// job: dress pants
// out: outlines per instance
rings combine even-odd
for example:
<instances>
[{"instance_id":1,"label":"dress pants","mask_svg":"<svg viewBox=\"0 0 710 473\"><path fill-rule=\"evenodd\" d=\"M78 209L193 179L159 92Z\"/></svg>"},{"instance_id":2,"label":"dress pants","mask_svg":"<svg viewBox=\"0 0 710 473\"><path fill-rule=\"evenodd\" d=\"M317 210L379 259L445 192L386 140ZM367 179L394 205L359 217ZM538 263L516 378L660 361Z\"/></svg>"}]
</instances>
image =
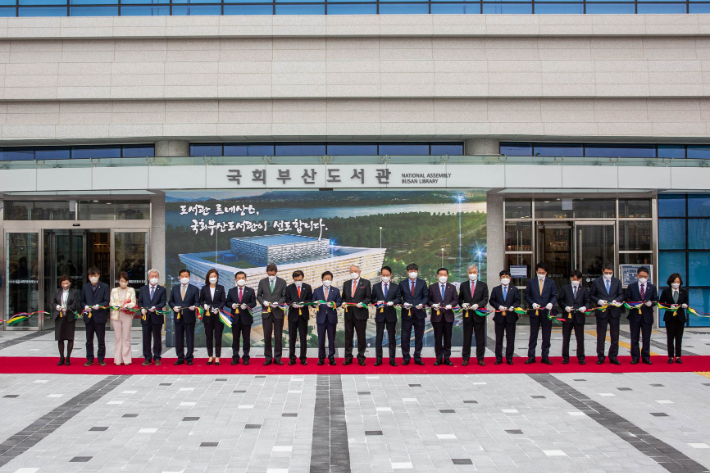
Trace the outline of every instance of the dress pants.
<instances>
[{"instance_id":1,"label":"dress pants","mask_svg":"<svg viewBox=\"0 0 710 473\"><path fill-rule=\"evenodd\" d=\"M394 362L396 355L396 322L376 322L376 360L381 361L383 357L383 347L382 347L385 329L387 330L388 338L389 360Z\"/></svg>"},{"instance_id":2,"label":"dress pants","mask_svg":"<svg viewBox=\"0 0 710 473\"><path fill-rule=\"evenodd\" d=\"M239 351L240 353L240 336L243 341L243 356L241 357L244 361L248 361L250 358L250 339L251 325L247 325L235 320L232 326L233 341L232 346L233 353L232 360L239 360L240 358Z\"/></svg>"},{"instance_id":3,"label":"dress pants","mask_svg":"<svg viewBox=\"0 0 710 473\"><path fill-rule=\"evenodd\" d=\"M563 359L569 359L569 349L571 336L573 329L577 344L576 356L579 361L583 361L585 359L584 346L584 325L578 323L576 319L570 322L565 322L562 324L563 342L562 355Z\"/></svg>"},{"instance_id":4,"label":"dress pants","mask_svg":"<svg viewBox=\"0 0 710 473\"><path fill-rule=\"evenodd\" d=\"M438 322L431 322L434 330L435 344L435 350L436 360L440 362L443 360L449 360L451 355L451 342L452 338L453 322L446 322L442 317L442 320Z\"/></svg>"},{"instance_id":5,"label":"dress pants","mask_svg":"<svg viewBox=\"0 0 710 473\"><path fill-rule=\"evenodd\" d=\"M94 346L93 341L95 333L98 343L98 348L97 355L99 362L103 361L106 353L105 338L105 330L106 328L105 323L96 323L92 317L86 325L86 355L87 361L94 361Z\"/></svg>"},{"instance_id":6,"label":"dress pants","mask_svg":"<svg viewBox=\"0 0 710 473\"><path fill-rule=\"evenodd\" d=\"M403 315L402 319L401 334L401 348L404 362L408 362L411 358L410 352L411 334L412 328L414 328L415 342L414 359L417 361L421 360L421 356L425 323L425 319L419 319L413 316L411 317Z\"/></svg>"},{"instance_id":7,"label":"dress pants","mask_svg":"<svg viewBox=\"0 0 710 473\"><path fill-rule=\"evenodd\" d=\"M354 316L349 319L345 319L345 360L350 361L353 359L353 338L356 333L357 336L358 348L357 359L363 361L366 359L365 353L366 347L366 331L367 319L356 319Z\"/></svg>"},{"instance_id":8,"label":"dress pants","mask_svg":"<svg viewBox=\"0 0 710 473\"><path fill-rule=\"evenodd\" d=\"M193 361L194 347L194 343L195 323L176 322L175 325L175 335L176 333L175 347L178 361L187 361L189 362ZM185 343L187 346L187 353L185 353Z\"/></svg>"},{"instance_id":9,"label":"dress pants","mask_svg":"<svg viewBox=\"0 0 710 473\"><path fill-rule=\"evenodd\" d=\"M596 322L597 330L597 354L598 360L604 361L605 357L605 348L607 325L609 326L610 338L611 340L608 355L610 360L616 360L618 354L619 338L620 318L609 315L604 318L597 318Z\"/></svg>"},{"instance_id":10,"label":"dress pants","mask_svg":"<svg viewBox=\"0 0 710 473\"><path fill-rule=\"evenodd\" d=\"M204 328L206 337L206 344L208 357L212 357L214 348L214 353L217 358L221 358L222 336L224 328L224 324L220 320L218 315L213 314L208 317L203 317ZM205 321L209 318L212 320Z\"/></svg>"},{"instance_id":11,"label":"dress pants","mask_svg":"<svg viewBox=\"0 0 710 473\"><path fill-rule=\"evenodd\" d=\"M264 356L266 361L270 361L273 359L277 361L280 361L282 357L282 343L284 319L277 319L273 316L272 316L262 320L262 325L264 333ZM272 352L272 335L275 340L274 346Z\"/></svg>"},{"instance_id":12,"label":"dress pants","mask_svg":"<svg viewBox=\"0 0 710 473\"><path fill-rule=\"evenodd\" d=\"M679 321L675 316L666 322L667 340L667 349L669 358L677 357L681 357L682 349L682 340L684 329L684 324Z\"/></svg>"},{"instance_id":13,"label":"dress pants","mask_svg":"<svg viewBox=\"0 0 710 473\"><path fill-rule=\"evenodd\" d=\"M486 344L485 339L485 332L486 318L474 314L472 310L467 312L470 316L466 317L466 312L464 312L463 321L463 335L462 356L463 360L470 360L472 336L475 332L476 348L476 358L480 361L484 360Z\"/></svg>"},{"instance_id":14,"label":"dress pants","mask_svg":"<svg viewBox=\"0 0 710 473\"><path fill-rule=\"evenodd\" d=\"M296 359L296 344L297 340L300 341L299 359L303 361L307 359L307 335L308 319L303 316L299 316L297 320L288 322L289 340L289 359L295 361Z\"/></svg>"},{"instance_id":15,"label":"dress pants","mask_svg":"<svg viewBox=\"0 0 710 473\"><path fill-rule=\"evenodd\" d=\"M497 361L502 361L503 337L505 333L506 345L505 357L507 361L512 361L515 346L514 345L516 326L516 322L510 322L504 319L503 321L494 323L495 337L495 356Z\"/></svg>"},{"instance_id":16,"label":"dress pants","mask_svg":"<svg viewBox=\"0 0 710 473\"><path fill-rule=\"evenodd\" d=\"M530 323L530 334L528 352L528 358L534 358L535 356L539 328L542 327L542 339L541 354L543 360L549 359L549 351L551 344L551 337L552 321L546 318L546 311L540 311L542 315L529 317Z\"/></svg>"},{"instance_id":17,"label":"dress pants","mask_svg":"<svg viewBox=\"0 0 710 473\"><path fill-rule=\"evenodd\" d=\"M336 324L325 323L317 324L318 344L318 356L319 360L325 360L325 345L326 333L328 340L328 357L330 360L334 360L335 354L335 349L334 342L335 338Z\"/></svg>"},{"instance_id":18,"label":"dress pants","mask_svg":"<svg viewBox=\"0 0 710 473\"><path fill-rule=\"evenodd\" d=\"M131 364L132 360L131 345L131 340L130 336L133 318L133 315L120 312L119 311L118 320L111 320L111 324L115 334L114 357L114 364Z\"/></svg>"},{"instance_id":19,"label":"dress pants","mask_svg":"<svg viewBox=\"0 0 710 473\"><path fill-rule=\"evenodd\" d=\"M642 322L642 318L640 315L629 320L630 324L631 352L632 361L638 361L640 357L644 361L650 361L650 343L652 328L652 324ZM639 350L640 336L642 345L640 353Z\"/></svg>"},{"instance_id":20,"label":"dress pants","mask_svg":"<svg viewBox=\"0 0 710 473\"><path fill-rule=\"evenodd\" d=\"M154 324L150 322L146 324L142 324L143 355L146 361L156 360L161 360L162 352L162 324ZM151 357L151 337L153 342L153 354Z\"/></svg>"}]
</instances>

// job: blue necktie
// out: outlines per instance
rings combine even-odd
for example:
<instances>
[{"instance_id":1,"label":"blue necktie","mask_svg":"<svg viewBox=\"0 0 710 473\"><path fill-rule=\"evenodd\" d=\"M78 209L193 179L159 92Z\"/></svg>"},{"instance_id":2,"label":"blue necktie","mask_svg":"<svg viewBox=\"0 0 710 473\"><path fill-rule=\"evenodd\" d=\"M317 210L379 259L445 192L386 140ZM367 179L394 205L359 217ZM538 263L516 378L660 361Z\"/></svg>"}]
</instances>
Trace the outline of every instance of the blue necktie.
<instances>
[{"instance_id":1,"label":"blue necktie","mask_svg":"<svg viewBox=\"0 0 710 473\"><path fill-rule=\"evenodd\" d=\"M151 286L150 295L151 303L154 295L154 293L155 287Z\"/></svg>"},{"instance_id":2,"label":"blue necktie","mask_svg":"<svg viewBox=\"0 0 710 473\"><path fill-rule=\"evenodd\" d=\"M388 284L385 284L384 287L384 296L386 300L388 289Z\"/></svg>"},{"instance_id":3,"label":"blue necktie","mask_svg":"<svg viewBox=\"0 0 710 473\"><path fill-rule=\"evenodd\" d=\"M445 285L442 284L441 287L441 294L442 302L444 301L445 295Z\"/></svg>"},{"instance_id":4,"label":"blue necktie","mask_svg":"<svg viewBox=\"0 0 710 473\"><path fill-rule=\"evenodd\" d=\"M507 297L507 286L503 286L503 296L504 302L506 301Z\"/></svg>"},{"instance_id":5,"label":"blue necktie","mask_svg":"<svg viewBox=\"0 0 710 473\"><path fill-rule=\"evenodd\" d=\"M610 292L610 282L607 278L606 282L606 286L607 294L611 293Z\"/></svg>"}]
</instances>

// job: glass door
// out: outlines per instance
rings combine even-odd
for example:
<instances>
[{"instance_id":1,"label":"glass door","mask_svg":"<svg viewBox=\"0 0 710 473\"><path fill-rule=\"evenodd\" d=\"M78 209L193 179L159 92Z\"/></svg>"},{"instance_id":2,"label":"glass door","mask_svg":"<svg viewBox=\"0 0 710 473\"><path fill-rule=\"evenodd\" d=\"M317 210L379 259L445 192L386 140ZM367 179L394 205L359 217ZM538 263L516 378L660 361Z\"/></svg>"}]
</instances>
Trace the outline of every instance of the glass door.
<instances>
[{"instance_id":1,"label":"glass door","mask_svg":"<svg viewBox=\"0 0 710 473\"><path fill-rule=\"evenodd\" d=\"M85 230L58 230L44 230L44 295L45 307L51 307L51 299L54 295L55 290L59 287L58 280L63 275L69 276L72 283L72 288L80 290L86 278L86 234ZM43 330L54 328L54 322L50 315L45 315Z\"/></svg>"},{"instance_id":2,"label":"glass door","mask_svg":"<svg viewBox=\"0 0 710 473\"><path fill-rule=\"evenodd\" d=\"M575 262L575 267L582 272L584 285L590 287L595 278L602 277L602 270L605 262L610 262L615 265L615 222L598 222L576 221L575 226L576 249Z\"/></svg>"},{"instance_id":3,"label":"glass door","mask_svg":"<svg viewBox=\"0 0 710 473\"><path fill-rule=\"evenodd\" d=\"M122 271L128 273L129 277L129 286L135 289L137 295L139 288L147 284L147 269L146 264L147 260L148 236L148 231L113 231L113 251L114 271L112 283L112 287L118 286L119 275ZM139 318L135 317L133 323L133 327L140 327L140 322Z\"/></svg>"},{"instance_id":4,"label":"glass door","mask_svg":"<svg viewBox=\"0 0 710 473\"><path fill-rule=\"evenodd\" d=\"M40 260L39 245L40 237L39 232L6 232L6 239L6 285L5 318L8 319L18 313L26 312L30 313L42 310L40 298ZM34 316L7 329L18 329L41 328L40 317Z\"/></svg>"},{"instance_id":5,"label":"glass door","mask_svg":"<svg viewBox=\"0 0 710 473\"><path fill-rule=\"evenodd\" d=\"M568 283L569 277L573 264L572 250L573 228L572 222L555 222L537 221L537 249L538 261L542 261L546 263L548 272L547 276L557 284L558 290L564 285ZM534 263L531 271L534 273Z\"/></svg>"}]
</instances>

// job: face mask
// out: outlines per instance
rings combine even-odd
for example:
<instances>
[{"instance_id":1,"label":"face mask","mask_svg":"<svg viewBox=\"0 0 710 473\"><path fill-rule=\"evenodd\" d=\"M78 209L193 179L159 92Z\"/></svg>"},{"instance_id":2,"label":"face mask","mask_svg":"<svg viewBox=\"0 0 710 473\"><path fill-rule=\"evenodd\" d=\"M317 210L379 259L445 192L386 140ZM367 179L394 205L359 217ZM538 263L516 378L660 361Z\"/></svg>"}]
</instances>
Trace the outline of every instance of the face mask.
<instances>
[{"instance_id":1,"label":"face mask","mask_svg":"<svg viewBox=\"0 0 710 473\"><path fill-rule=\"evenodd\" d=\"M190 279L188 278L181 278L180 280L181 284L186 285L189 283Z\"/></svg>"},{"instance_id":2,"label":"face mask","mask_svg":"<svg viewBox=\"0 0 710 473\"><path fill-rule=\"evenodd\" d=\"M605 279L609 280L613 277L613 273L611 274L604 274L603 276Z\"/></svg>"},{"instance_id":3,"label":"face mask","mask_svg":"<svg viewBox=\"0 0 710 473\"><path fill-rule=\"evenodd\" d=\"M99 278L97 277L90 277L89 279L92 284L96 284L98 282Z\"/></svg>"},{"instance_id":4,"label":"face mask","mask_svg":"<svg viewBox=\"0 0 710 473\"><path fill-rule=\"evenodd\" d=\"M507 286L510 282L510 279L508 278L502 278L501 281L502 284Z\"/></svg>"},{"instance_id":5,"label":"face mask","mask_svg":"<svg viewBox=\"0 0 710 473\"><path fill-rule=\"evenodd\" d=\"M416 279L418 275L418 273L416 272L409 272L408 274L409 278L414 279Z\"/></svg>"},{"instance_id":6,"label":"face mask","mask_svg":"<svg viewBox=\"0 0 710 473\"><path fill-rule=\"evenodd\" d=\"M468 277L470 281L476 281L477 279L477 274L468 274Z\"/></svg>"},{"instance_id":7,"label":"face mask","mask_svg":"<svg viewBox=\"0 0 710 473\"><path fill-rule=\"evenodd\" d=\"M70 284L62 284L62 289L66 291L69 290L70 286Z\"/></svg>"},{"instance_id":8,"label":"face mask","mask_svg":"<svg viewBox=\"0 0 710 473\"><path fill-rule=\"evenodd\" d=\"M680 283L672 283L672 288L674 289L678 289L680 287Z\"/></svg>"},{"instance_id":9,"label":"face mask","mask_svg":"<svg viewBox=\"0 0 710 473\"><path fill-rule=\"evenodd\" d=\"M237 281L237 285L241 287L245 286L246 284L246 280L242 279L238 280Z\"/></svg>"},{"instance_id":10,"label":"face mask","mask_svg":"<svg viewBox=\"0 0 710 473\"><path fill-rule=\"evenodd\" d=\"M277 276L268 276L269 281L271 282L275 281L276 277Z\"/></svg>"},{"instance_id":11,"label":"face mask","mask_svg":"<svg viewBox=\"0 0 710 473\"><path fill-rule=\"evenodd\" d=\"M350 273L350 276L352 280L355 280L359 278L359 274L354 272Z\"/></svg>"},{"instance_id":12,"label":"face mask","mask_svg":"<svg viewBox=\"0 0 710 473\"><path fill-rule=\"evenodd\" d=\"M126 282L119 282L119 284L122 289L126 289L128 285L128 283Z\"/></svg>"},{"instance_id":13,"label":"face mask","mask_svg":"<svg viewBox=\"0 0 710 473\"><path fill-rule=\"evenodd\" d=\"M638 278L638 282L641 284L645 284L647 282L647 278Z\"/></svg>"},{"instance_id":14,"label":"face mask","mask_svg":"<svg viewBox=\"0 0 710 473\"><path fill-rule=\"evenodd\" d=\"M323 284L326 287L330 287L332 283L332 281L330 280L325 280L324 279Z\"/></svg>"},{"instance_id":15,"label":"face mask","mask_svg":"<svg viewBox=\"0 0 710 473\"><path fill-rule=\"evenodd\" d=\"M302 281L295 281L295 285L300 288L302 285Z\"/></svg>"},{"instance_id":16,"label":"face mask","mask_svg":"<svg viewBox=\"0 0 710 473\"><path fill-rule=\"evenodd\" d=\"M541 274L538 274L538 276L539 280L543 280L545 279L545 275Z\"/></svg>"},{"instance_id":17,"label":"face mask","mask_svg":"<svg viewBox=\"0 0 710 473\"><path fill-rule=\"evenodd\" d=\"M210 283L212 284L216 284L218 280L218 278L215 278L213 277L209 279Z\"/></svg>"},{"instance_id":18,"label":"face mask","mask_svg":"<svg viewBox=\"0 0 710 473\"><path fill-rule=\"evenodd\" d=\"M384 276L382 277L381 278L382 282L387 283L389 283L391 279L390 277Z\"/></svg>"},{"instance_id":19,"label":"face mask","mask_svg":"<svg viewBox=\"0 0 710 473\"><path fill-rule=\"evenodd\" d=\"M448 278L447 276L440 276L438 279L438 280L441 284L445 284L447 282Z\"/></svg>"},{"instance_id":20,"label":"face mask","mask_svg":"<svg viewBox=\"0 0 710 473\"><path fill-rule=\"evenodd\" d=\"M159 278L151 278L149 282L150 282L151 285L157 285L159 280L157 279Z\"/></svg>"},{"instance_id":21,"label":"face mask","mask_svg":"<svg viewBox=\"0 0 710 473\"><path fill-rule=\"evenodd\" d=\"M580 281L571 281L571 282L572 287L576 287L575 288L580 286Z\"/></svg>"}]
</instances>

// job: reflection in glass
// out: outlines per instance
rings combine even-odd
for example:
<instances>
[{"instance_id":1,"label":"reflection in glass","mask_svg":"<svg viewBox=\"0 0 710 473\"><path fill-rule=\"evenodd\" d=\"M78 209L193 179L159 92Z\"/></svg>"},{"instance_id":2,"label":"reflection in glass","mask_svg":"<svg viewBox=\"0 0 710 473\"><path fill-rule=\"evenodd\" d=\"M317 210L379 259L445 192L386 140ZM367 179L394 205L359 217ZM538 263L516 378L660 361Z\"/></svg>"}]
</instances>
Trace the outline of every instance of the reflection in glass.
<instances>
[{"instance_id":1,"label":"reflection in glass","mask_svg":"<svg viewBox=\"0 0 710 473\"><path fill-rule=\"evenodd\" d=\"M150 203L146 201L125 201L118 200L114 201L79 201L79 220L146 220L150 218Z\"/></svg>"},{"instance_id":2,"label":"reflection in glass","mask_svg":"<svg viewBox=\"0 0 710 473\"><path fill-rule=\"evenodd\" d=\"M651 233L652 221L621 221L619 233L619 249L622 251L640 251L651 250Z\"/></svg>"},{"instance_id":3,"label":"reflection in glass","mask_svg":"<svg viewBox=\"0 0 710 473\"><path fill-rule=\"evenodd\" d=\"M5 220L74 220L76 203L75 201L5 201Z\"/></svg>"},{"instance_id":4,"label":"reflection in glass","mask_svg":"<svg viewBox=\"0 0 710 473\"><path fill-rule=\"evenodd\" d=\"M710 217L710 195L688 195L688 216L693 217Z\"/></svg>"},{"instance_id":5,"label":"reflection in glass","mask_svg":"<svg viewBox=\"0 0 710 473\"><path fill-rule=\"evenodd\" d=\"M686 195L660 195L658 201L659 213L659 217L682 217L686 215Z\"/></svg>"},{"instance_id":6,"label":"reflection in glass","mask_svg":"<svg viewBox=\"0 0 710 473\"><path fill-rule=\"evenodd\" d=\"M710 249L710 219L688 219L688 245L690 249Z\"/></svg>"},{"instance_id":7,"label":"reflection in glass","mask_svg":"<svg viewBox=\"0 0 710 473\"><path fill-rule=\"evenodd\" d=\"M619 218L649 218L652 216L651 209L651 199L619 199Z\"/></svg>"},{"instance_id":8,"label":"reflection in glass","mask_svg":"<svg viewBox=\"0 0 710 473\"><path fill-rule=\"evenodd\" d=\"M529 200L511 200L505 199L505 219L520 218L532 218L532 201L528 199Z\"/></svg>"},{"instance_id":9,"label":"reflection in glass","mask_svg":"<svg viewBox=\"0 0 710 473\"><path fill-rule=\"evenodd\" d=\"M521 222L506 222L505 227L505 238L506 242L505 247L505 251L532 251L532 221L523 221Z\"/></svg>"},{"instance_id":10,"label":"reflection in glass","mask_svg":"<svg viewBox=\"0 0 710 473\"><path fill-rule=\"evenodd\" d=\"M706 251L690 251L688 259L689 263L689 277L688 286L710 286L710 271L707 270L710 268L710 252Z\"/></svg>"},{"instance_id":11,"label":"reflection in glass","mask_svg":"<svg viewBox=\"0 0 710 473\"><path fill-rule=\"evenodd\" d=\"M8 319L15 314L23 312L36 312L39 308L39 233L7 233L6 248L7 273L6 288L7 307L6 318ZM34 316L15 325L19 327L38 327L38 317Z\"/></svg>"},{"instance_id":12,"label":"reflection in glass","mask_svg":"<svg viewBox=\"0 0 710 473\"><path fill-rule=\"evenodd\" d=\"M659 232L659 249L685 249L686 245L685 239L686 233L686 219L660 219L658 224Z\"/></svg>"}]
</instances>

